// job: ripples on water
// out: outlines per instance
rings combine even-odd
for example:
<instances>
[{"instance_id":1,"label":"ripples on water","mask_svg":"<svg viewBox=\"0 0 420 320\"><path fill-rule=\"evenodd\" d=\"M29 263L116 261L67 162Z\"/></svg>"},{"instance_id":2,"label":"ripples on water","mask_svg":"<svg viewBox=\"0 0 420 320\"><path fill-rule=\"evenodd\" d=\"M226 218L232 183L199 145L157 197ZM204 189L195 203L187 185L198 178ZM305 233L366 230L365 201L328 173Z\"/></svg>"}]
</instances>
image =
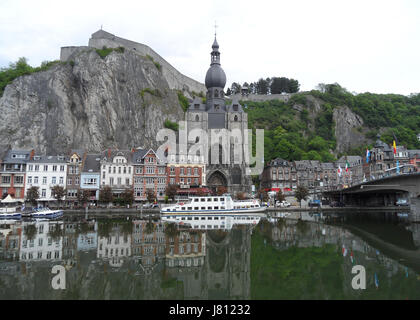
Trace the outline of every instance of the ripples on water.
<instances>
[{"instance_id":1,"label":"ripples on water","mask_svg":"<svg viewBox=\"0 0 420 320\"><path fill-rule=\"evenodd\" d=\"M47 221L0 221L0 299L420 299L420 225L406 222L403 217L388 219L382 215L365 217L353 215L351 219L334 213L328 216L304 213L301 220L271 216L260 220L258 225L237 223L230 229L193 230L184 225L166 224L160 221L142 220L131 217L102 218L91 216L87 219L76 216L64 216L61 220ZM51 283L53 276L51 270L54 265L65 266L66 290L53 290ZM352 290L353 265L363 265L366 271L366 290Z\"/></svg>"}]
</instances>

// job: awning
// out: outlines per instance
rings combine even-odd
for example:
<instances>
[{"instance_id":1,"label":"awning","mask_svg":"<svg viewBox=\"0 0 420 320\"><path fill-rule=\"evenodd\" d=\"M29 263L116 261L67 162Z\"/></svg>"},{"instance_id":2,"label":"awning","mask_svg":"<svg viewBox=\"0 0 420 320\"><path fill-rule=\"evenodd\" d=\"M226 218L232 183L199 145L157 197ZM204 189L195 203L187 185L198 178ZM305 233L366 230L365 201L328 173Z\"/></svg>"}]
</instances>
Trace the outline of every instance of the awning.
<instances>
[{"instance_id":1,"label":"awning","mask_svg":"<svg viewBox=\"0 0 420 320\"><path fill-rule=\"evenodd\" d=\"M23 200L17 199L13 199L9 193L6 198L2 200L1 199L1 203L10 203L23 202Z\"/></svg>"}]
</instances>

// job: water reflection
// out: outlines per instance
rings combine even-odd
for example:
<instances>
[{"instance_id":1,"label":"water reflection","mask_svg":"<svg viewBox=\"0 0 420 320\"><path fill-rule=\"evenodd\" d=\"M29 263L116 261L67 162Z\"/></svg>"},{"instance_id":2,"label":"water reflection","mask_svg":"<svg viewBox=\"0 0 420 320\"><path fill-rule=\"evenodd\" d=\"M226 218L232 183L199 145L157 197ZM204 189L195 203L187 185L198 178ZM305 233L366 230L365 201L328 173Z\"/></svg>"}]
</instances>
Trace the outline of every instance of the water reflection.
<instances>
[{"instance_id":1,"label":"water reflection","mask_svg":"<svg viewBox=\"0 0 420 320\"><path fill-rule=\"evenodd\" d=\"M231 222L228 228L220 220L212 224L210 229L198 227L194 228L187 224L126 218L92 218L88 220L70 216L50 221L3 221L0 225L0 299L262 299L349 299L368 298L419 299L420 286L419 239L420 229L418 224L392 225L378 223L375 228L349 221L336 225L283 218L278 214L276 218L258 218L258 225L254 224L255 217ZM359 263L366 267L368 288L363 293L351 289L351 267ZM52 267L58 264L66 267L66 290L53 290L51 286ZM381 228L393 236L392 242L381 234Z\"/></svg>"}]
</instances>

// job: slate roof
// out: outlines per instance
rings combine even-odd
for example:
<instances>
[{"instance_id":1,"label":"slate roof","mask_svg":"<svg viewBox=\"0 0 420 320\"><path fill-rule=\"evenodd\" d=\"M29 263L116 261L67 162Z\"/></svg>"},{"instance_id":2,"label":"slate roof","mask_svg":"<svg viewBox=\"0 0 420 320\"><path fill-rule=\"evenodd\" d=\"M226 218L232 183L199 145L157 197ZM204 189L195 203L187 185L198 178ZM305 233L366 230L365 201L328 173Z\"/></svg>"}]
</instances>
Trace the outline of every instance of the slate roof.
<instances>
[{"instance_id":1,"label":"slate roof","mask_svg":"<svg viewBox=\"0 0 420 320\"><path fill-rule=\"evenodd\" d=\"M33 159L27 162L34 163L67 163L68 159L68 157L67 156L59 155L54 156L42 155L35 155Z\"/></svg>"},{"instance_id":2,"label":"slate roof","mask_svg":"<svg viewBox=\"0 0 420 320\"><path fill-rule=\"evenodd\" d=\"M100 173L101 164L100 162L101 158L101 154L87 154L85 159L84 162L82 170L83 173Z\"/></svg>"},{"instance_id":3,"label":"slate roof","mask_svg":"<svg viewBox=\"0 0 420 320\"><path fill-rule=\"evenodd\" d=\"M12 149L7 151L5 156L4 157L2 162L5 163L21 164L26 163L29 161L31 150L14 150ZM15 158L14 155L21 156L19 155L23 155L26 157L24 158Z\"/></svg>"}]
</instances>

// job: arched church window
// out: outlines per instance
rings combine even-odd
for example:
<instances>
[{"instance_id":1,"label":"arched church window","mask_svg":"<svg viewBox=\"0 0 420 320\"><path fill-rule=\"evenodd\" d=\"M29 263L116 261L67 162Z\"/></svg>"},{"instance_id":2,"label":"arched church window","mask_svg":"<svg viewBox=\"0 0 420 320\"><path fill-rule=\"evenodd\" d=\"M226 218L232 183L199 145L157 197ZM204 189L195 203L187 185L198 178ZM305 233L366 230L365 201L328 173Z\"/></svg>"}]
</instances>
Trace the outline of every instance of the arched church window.
<instances>
[{"instance_id":1,"label":"arched church window","mask_svg":"<svg viewBox=\"0 0 420 320\"><path fill-rule=\"evenodd\" d=\"M238 120L238 116L236 114L234 117L234 121L237 122Z\"/></svg>"},{"instance_id":2,"label":"arched church window","mask_svg":"<svg viewBox=\"0 0 420 320\"><path fill-rule=\"evenodd\" d=\"M199 116L197 114L195 117L195 121L198 122L199 120Z\"/></svg>"},{"instance_id":3,"label":"arched church window","mask_svg":"<svg viewBox=\"0 0 420 320\"><path fill-rule=\"evenodd\" d=\"M200 142L199 141L199 136L197 136L195 142L196 143Z\"/></svg>"},{"instance_id":4,"label":"arched church window","mask_svg":"<svg viewBox=\"0 0 420 320\"><path fill-rule=\"evenodd\" d=\"M218 97L219 96L218 91L219 90L215 90L214 95L214 97Z\"/></svg>"},{"instance_id":5,"label":"arched church window","mask_svg":"<svg viewBox=\"0 0 420 320\"><path fill-rule=\"evenodd\" d=\"M232 171L232 183L235 184L241 184L241 170L237 167L235 167Z\"/></svg>"}]
</instances>

